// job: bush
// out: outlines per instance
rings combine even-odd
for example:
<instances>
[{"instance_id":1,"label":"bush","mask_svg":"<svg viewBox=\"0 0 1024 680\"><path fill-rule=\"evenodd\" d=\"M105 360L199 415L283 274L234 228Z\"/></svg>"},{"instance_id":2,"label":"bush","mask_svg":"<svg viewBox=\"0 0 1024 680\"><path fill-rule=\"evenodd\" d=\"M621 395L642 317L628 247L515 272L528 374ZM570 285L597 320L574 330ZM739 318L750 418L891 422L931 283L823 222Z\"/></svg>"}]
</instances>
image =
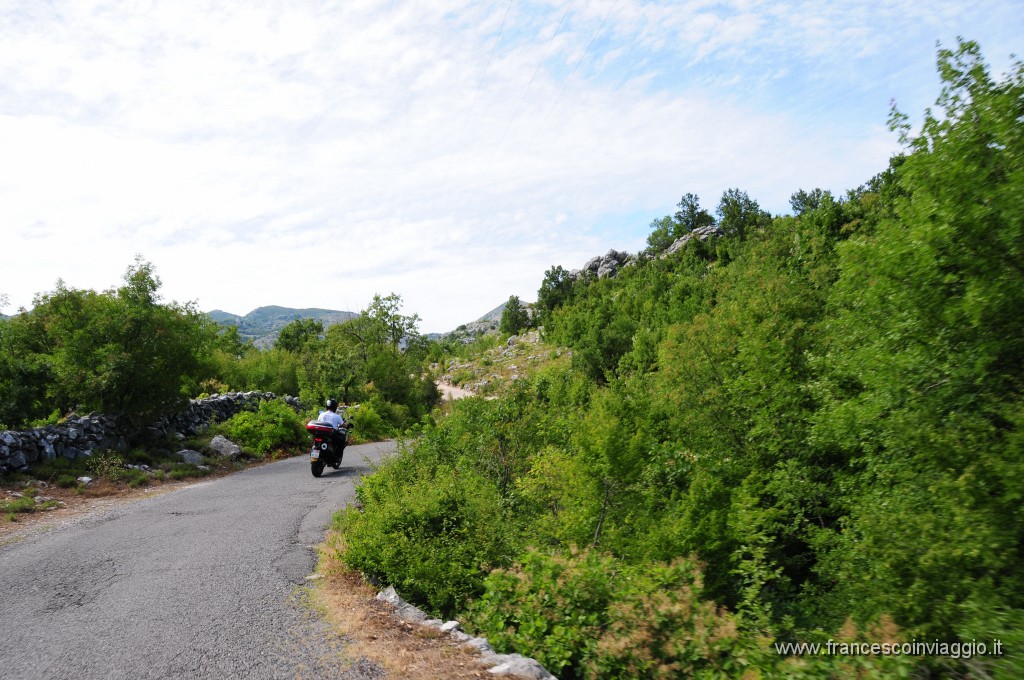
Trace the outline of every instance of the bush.
<instances>
[{"instance_id":1,"label":"bush","mask_svg":"<svg viewBox=\"0 0 1024 680\"><path fill-rule=\"evenodd\" d=\"M275 448L284 448L303 444L307 437L304 424L300 416L282 400L261 401L256 412L241 412L225 422L223 426L230 438L244 448L262 455Z\"/></svg>"},{"instance_id":2,"label":"bush","mask_svg":"<svg viewBox=\"0 0 1024 680\"><path fill-rule=\"evenodd\" d=\"M702 596L703 573L693 560L678 558L669 563L628 565L615 558L592 551L573 552L569 557L553 556L530 550L513 569L493 571L485 580L485 594L469 606L467 620L500 651L531 655L559 677L596 679L776 677L781 678L855 677L872 678L907 677L913 660L899 657L788 657L777 653L770 634L742 629L740 619ZM895 641L896 629L885 621L863 633L850 623L831 638L842 641Z\"/></svg>"},{"instance_id":3,"label":"bush","mask_svg":"<svg viewBox=\"0 0 1024 680\"><path fill-rule=\"evenodd\" d=\"M91 455L87 464L87 468L95 477L107 479L113 481L120 479L125 468L125 462L123 457L115 451L108 449L101 451L95 452Z\"/></svg>"},{"instance_id":4,"label":"bush","mask_svg":"<svg viewBox=\"0 0 1024 680\"><path fill-rule=\"evenodd\" d=\"M362 512L352 509L343 510L335 516L336 527L344 532L346 547L341 557L350 567L379 577L396 588L407 598L421 604L436 614L450 617L472 596L479 595L486 572L508 554L509 528L503 523L499 497L493 486L478 476L440 467L434 475L420 470L411 470L399 460L393 458L359 486L357 494L364 507Z\"/></svg>"},{"instance_id":5,"label":"bush","mask_svg":"<svg viewBox=\"0 0 1024 680\"><path fill-rule=\"evenodd\" d=\"M56 485L61 488L72 488L78 485L77 477L71 474L64 473L58 476L55 481Z\"/></svg>"},{"instance_id":6,"label":"bush","mask_svg":"<svg viewBox=\"0 0 1024 680\"><path fill-rule=\"evenodd\" d=\"M146 485L150 480L150 475L145 471L137 469L127 469L122 472L121 479L131 488L137 488Z\"/></svg>"},{"instance_id":7,"label":"bush","mask_svg":"<svg viewBox=\"0 0 1024 680\"><path fill-rule=\"evenodd\" d=\"M354 425L352 434L361 442L370 441L379 441L395 436L395 428L383 418L375 406L375 401L370 401L351 411L351 421Z\"/></svg>"}]
</instances>

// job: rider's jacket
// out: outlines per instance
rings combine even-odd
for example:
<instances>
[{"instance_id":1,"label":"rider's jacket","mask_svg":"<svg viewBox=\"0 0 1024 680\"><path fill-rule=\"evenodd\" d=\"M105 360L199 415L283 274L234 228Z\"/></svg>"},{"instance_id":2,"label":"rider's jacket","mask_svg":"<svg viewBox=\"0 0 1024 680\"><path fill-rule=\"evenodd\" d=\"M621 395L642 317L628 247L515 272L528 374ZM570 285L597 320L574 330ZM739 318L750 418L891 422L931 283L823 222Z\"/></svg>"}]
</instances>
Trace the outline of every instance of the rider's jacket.
<instances>
[{"instance_id":1,"label":"rider's jacket","mask_svg":"<svg viewBox=\"0 0 1024 680\"><path fill-rule=\"evenodd\" d=\"M327 422L333 425L336 430L343 426L344 421L342 416L335 412L325 410L318 415L318 420L322 422Z\"/></svg>"}]
</instances>

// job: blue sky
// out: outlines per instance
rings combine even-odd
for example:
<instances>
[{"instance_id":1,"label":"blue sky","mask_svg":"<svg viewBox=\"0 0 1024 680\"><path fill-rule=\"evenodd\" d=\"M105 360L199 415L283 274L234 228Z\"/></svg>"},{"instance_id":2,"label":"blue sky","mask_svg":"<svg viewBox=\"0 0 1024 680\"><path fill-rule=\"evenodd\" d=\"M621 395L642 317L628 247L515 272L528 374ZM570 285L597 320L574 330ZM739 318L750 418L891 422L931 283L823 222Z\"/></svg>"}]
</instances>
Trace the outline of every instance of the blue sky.
<instances>
[{"instance_id":1,"label":"blue sky","mask_svg":"<svg viewBox=\"0 0 1024 680\"><path fill-rule=\"evenodd\" d=\"M103 289L114 285L137 253L156 266L166 298L242 314L266 304L360 310L376 294L399 293L426 331L444 331L480 316L513 294L532 301L547 267L577 268L598 252L642 249L651 220L672 212L682 193L695 192L711 210L727 188L739 187L772 213L785 213L793 191L820 187L844 193L882 170L899 145L886 126L891 99L916 121L937 95L936 41L952 47L958 35L978 41L995 74L1006 68L1024 33L1024 11L1019 2L808 2L612 0L398 2L104 2L6 2L0 9L0 212L4 261L0 279L8 315L62 278L72 287Z\"/></svg>"}]
</instances>

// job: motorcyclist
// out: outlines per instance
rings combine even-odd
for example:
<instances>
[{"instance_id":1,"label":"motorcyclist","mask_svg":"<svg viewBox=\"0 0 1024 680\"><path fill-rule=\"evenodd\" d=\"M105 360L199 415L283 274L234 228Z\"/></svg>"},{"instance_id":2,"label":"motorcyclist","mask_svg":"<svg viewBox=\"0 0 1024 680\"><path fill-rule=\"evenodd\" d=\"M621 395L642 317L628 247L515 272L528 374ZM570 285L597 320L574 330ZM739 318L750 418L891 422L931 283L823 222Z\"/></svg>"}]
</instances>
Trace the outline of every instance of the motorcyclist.
<instances>
[{"instance_id":1,"label":"motorcyclist","mask_svg":"<svg viewBox=\"0 0 1024 680\"><path fill-rule=\"evenodd\" d=\"M328 398L326 402L326 409L318 414L318 421L329 423L335 428L332 434L333 442L339 452L344 448L346 441L346 434L339 431L347 426L342 415L337 413L338 406L338 402L332 398Z\"/></svg>"}]
</instances>

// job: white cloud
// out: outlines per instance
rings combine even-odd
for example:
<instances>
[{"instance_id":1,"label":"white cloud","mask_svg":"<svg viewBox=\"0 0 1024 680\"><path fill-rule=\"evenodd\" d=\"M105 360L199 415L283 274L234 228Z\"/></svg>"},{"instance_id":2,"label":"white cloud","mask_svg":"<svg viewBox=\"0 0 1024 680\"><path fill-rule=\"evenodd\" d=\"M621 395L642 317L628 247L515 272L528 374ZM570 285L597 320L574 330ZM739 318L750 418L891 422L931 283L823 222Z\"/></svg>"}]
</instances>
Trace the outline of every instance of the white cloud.
<instances>
[{"instance_id":1,"label":"white cloud","mask_svg":"<svg viewBox=\"0 0 1024 680\"><path fill-rule=\"evenodd\" d=\"M851 188L882 169L896 141L881 128L892 90L933 84L934 39L948 34L984 32L1002 45L1022 27L1009 2L992 5L997 27L952 0L922 8L915 3L701 2L617 0L528 2L316 2L241 5L207 2L24 2L0 13L0 142L8 162L0 166L0 218L6 267L0 274L0 288L17 307L62 277L72 286L103 288L114 284L136 252L155 262L166 296L241 313L262 304L360 309L377 293L399 292L427 330L446 330L489 310L513 293L532 300L545 269L556 263L572 268L607 248L639 248L651 217L667 214L683 192L695 191L712 207L723 190L737 185L777 212L797 187ZM645 216L609 236L608 222L614 215Z\"/></svg>"}]
</instances>

